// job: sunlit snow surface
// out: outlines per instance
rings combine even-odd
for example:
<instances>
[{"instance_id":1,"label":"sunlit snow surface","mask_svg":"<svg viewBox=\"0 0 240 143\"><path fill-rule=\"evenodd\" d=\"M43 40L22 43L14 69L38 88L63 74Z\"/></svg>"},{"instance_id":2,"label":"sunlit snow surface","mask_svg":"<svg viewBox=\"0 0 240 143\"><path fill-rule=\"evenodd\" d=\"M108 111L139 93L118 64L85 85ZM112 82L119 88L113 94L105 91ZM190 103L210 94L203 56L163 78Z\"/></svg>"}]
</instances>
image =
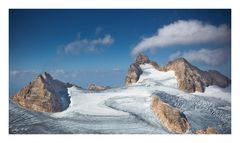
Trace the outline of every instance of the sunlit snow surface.
<instances>
[{"instance_id":1,"label":"sunlit snow surface","mask_svg":"<svg viewBox=\"0 0 240 143\"><path fill-rule=\"evenodd\" d=\"M68 109L62 112L56 113L37 113L29 111L20 107L14 103L10 102L10 115L9 132L12 133L63 133L91 133L122 134L152 134L169 133L161 124L150 109L151 97L153 95L159 96L164 101L171 105L180 109L185 114L192 126L192 127L187 133L192 133L198 129L204 129L208 127L213 127L222 133L231 133L231 88L222 89L218 87L214 86L207 87L205 93L198 93L198 92L190 94L178 90L176 78L173 71L165 72L161 72L155 69L150 64L140 65L143 72L138 82L133 84L128 87L119 88L115 88L100 92L90 92L86 90L82 90L75 87L69 88L69 93L71 97L71 103Z\"/></svg>"}]
</instances>

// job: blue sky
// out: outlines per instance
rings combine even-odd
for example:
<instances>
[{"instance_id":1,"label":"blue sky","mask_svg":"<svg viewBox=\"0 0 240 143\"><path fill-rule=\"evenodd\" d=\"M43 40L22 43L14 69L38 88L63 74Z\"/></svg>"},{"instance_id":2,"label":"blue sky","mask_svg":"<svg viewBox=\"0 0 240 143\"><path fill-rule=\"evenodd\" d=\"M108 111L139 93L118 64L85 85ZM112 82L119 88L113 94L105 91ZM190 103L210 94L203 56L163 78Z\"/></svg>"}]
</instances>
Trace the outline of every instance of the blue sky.
<instances>
[{"instance_id":1,"label":"blue sky","mask_svg":"<svg viewBox=\"0 0 240 143\"><path fill-rule=\"evenodd\" d=\"M216 69L230 77L231 73L231 10L191 10L193 9L181 10L166 9L162 10L103 10L93 10L89 9L81 10L18 10L14 9L9 11L9 47L10 89L17 89L34 79L36 75L44 71L50 72L54 77L64 81L72 82L84 87L93 82L99 84L117 86L123 85L124 79L129 64L133 61L136 54L142 52L149 56L152 60L156 61L161 65L165 65L168 61L178 57L184 57L197 66L205 70L212 69Z\"/></svg>"}]
</instances>

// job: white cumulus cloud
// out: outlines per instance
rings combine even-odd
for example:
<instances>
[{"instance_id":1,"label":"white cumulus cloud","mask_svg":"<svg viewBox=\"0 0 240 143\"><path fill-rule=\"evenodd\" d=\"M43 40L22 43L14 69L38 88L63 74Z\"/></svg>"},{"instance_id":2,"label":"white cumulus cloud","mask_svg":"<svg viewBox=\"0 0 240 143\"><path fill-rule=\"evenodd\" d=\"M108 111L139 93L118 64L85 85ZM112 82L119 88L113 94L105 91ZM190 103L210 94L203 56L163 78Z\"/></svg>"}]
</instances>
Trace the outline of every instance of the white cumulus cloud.
<instances>
[{"instance_id":1,"label":"white cumulus cloud","mask_svg":"<svg viewBox=\"0 0 240 143\"><path fill-rule=\"evenodd\" d=\"M156 49L157 48L162 48L170 46L179 45L197 44L208 43L224 43L230 40L231 38L231 31L229 27L225 24L224 24L217 26L209 24L196 20L180 20L175 22L158 29L158 30L157 34L150 37L144 38L133 48L132 53L134 55L143 51Z\"/></svg>"},{"instance_id":2,"label":"white cumulus cloud","mask_svg":"<svg viewBox=\"0 0 240 143\"><path fill-rule=\"evenodd\" d=\"M106 35L102 38L92 39L81 39L73 41L69 43L65 46L64 47L64 52L67 54L78 54L82 52L87 53L93 53L98 52L102 50L102 46L106 46L110 45L114 42L114 38L110 35Z\"/></svg>"},{"instance_id":3,"label":"white cumulus cloud","mask_svg":"<svg viewBox=\"0 0 240 143\"><path fill-rule=\"evenodd\" d=\"M220 48L216 49L212 49L214 50L206 49L194 50L190 50L186 52L181 52L179 51L174 53L169 57L171 61L172 60L181 57L185 58L186 59L191 62L196 62L203 63L208 65L212 65L213 66L222 64L224 61L229 59L230 57L230 50L223 48Z\"/></svg>"}]
</instances>

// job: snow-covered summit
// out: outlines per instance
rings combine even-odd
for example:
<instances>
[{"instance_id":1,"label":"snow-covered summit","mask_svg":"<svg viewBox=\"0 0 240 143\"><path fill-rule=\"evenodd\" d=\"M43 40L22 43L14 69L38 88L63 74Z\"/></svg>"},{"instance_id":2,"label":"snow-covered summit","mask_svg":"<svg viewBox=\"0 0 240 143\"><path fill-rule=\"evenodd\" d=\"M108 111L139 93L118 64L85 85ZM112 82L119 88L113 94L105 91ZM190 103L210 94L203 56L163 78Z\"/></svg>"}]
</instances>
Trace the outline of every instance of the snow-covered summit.
<instances>
[{"instance_id":1,"label":"snow-covered summit","mask_svg":"<svg viewBox=\"0 0 240 143\"><path fill-rule=\"evenodd\" d=\"M211 85L216 85L222 88L224 88L230 85L231 84L231 80L230 79L219 72L214 70L204 71L201 70L197 67L189 63L186 59L182 58L179 58L172 61L168 62L168 64L164 66L161 66L155 62L150 60L148 57L142 54L139 54L136 58L135 62L131 64L128 70L128 73L125 80L125 83L127 86L137 82L141 77L143 73L142 69L145 66L141 67L141 66L145 64L147 64L151 65L157 70L162 72L174 71L174 73L177 78L178 88L183 91L191 93L196 92L194 91L204 92L206 87L210 86ZM158 76L155 71L154 76ZM162 73L160 74L164 76L164 74Z\"/></svg>"}]
</instances>

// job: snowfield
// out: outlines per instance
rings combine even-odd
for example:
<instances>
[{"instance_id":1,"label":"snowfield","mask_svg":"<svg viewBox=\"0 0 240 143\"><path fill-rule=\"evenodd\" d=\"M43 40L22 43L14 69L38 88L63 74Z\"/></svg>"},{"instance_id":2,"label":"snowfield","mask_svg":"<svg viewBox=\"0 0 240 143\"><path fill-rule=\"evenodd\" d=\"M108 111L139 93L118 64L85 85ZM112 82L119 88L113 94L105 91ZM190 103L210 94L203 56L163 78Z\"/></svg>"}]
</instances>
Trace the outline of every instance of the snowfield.
<instances>
[{"instance_id":1,"label":"snowfield","mask_svg":"<svg viewBox=\"0 0 240 143\"><path fill-rule=\"evenodd\" d=\"M176 78L173 71L165 72L157 71L152 65L146 64L140 66L143 72L138 82L127 87L118 88L114 88L99 92L91 92L74 87L67 89L71 97L71 104L66 111L55 113L40 113L32 112L22 108L10 101L10 106L9 133L81 133L86 134L90 133L107 134L152 134L171 133L163 127L150 108L151 104L151 96L155 95L172 106L180 109L186 116L192 127L187 133L194 133L195 130L210 127L216 128L221 133L231 133L231 87L224 89L214 86L207 87L205 93L200 93L196 92L191 94L178 90Z\"/></svg>"}]
</instances>

